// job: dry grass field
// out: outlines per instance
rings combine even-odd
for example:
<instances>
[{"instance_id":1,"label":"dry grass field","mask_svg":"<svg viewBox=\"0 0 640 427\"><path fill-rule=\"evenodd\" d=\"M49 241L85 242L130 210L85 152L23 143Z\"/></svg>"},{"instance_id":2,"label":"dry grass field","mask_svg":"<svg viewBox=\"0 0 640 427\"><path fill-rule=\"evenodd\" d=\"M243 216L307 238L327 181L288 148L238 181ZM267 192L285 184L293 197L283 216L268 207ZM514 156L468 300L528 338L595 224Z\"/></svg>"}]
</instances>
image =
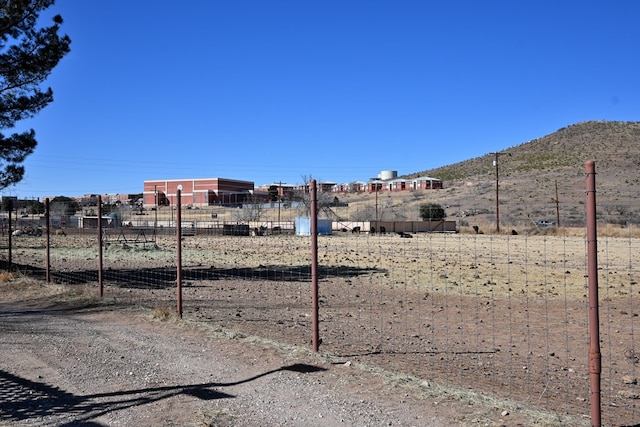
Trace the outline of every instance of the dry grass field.
<instances>
[{"instance_id":1,"label":"dry grass field","mask_svg":"<svg viewBox=\"0 0 640 427\"><path fill-rule=\"evenodd\" d=\"M558 229L548 234L416 234L406 240L394 234L380 235L340 233L318 239L320 302L321 350L340 363L352 360L417 377L475 391L574 416L589 414L586 250L584 236ZM186 235L182 243L184 317L224 328L293 345L309 346L311 321L310 286L310 237L287 235L247 237ZM635 258L640 242L637 238L605 236L600 242L599 251L604 394L609 421L621 426L634 420L636 388L636 368L635 338L639 269ZM165 310L176 305L176 248L174 235L159 235L153 244L122 243L112 239L104 250L104 277L107 297ZM51 265L55 282L95 286L97 240L95 235L52 236ZM13 257L16 264L41 268L44 264L44 243L39 237L25 237L16 242Z\"/></svg>"}]
</instances>

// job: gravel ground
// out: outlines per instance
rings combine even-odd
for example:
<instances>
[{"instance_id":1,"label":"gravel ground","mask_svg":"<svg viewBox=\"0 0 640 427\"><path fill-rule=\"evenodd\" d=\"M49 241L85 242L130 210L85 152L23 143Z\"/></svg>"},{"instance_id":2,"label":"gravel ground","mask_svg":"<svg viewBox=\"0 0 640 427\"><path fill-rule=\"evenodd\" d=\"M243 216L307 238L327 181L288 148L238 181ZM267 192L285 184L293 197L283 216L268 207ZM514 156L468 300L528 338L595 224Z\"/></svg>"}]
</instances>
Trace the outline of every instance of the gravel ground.
<instances>
[{"instance_id":1,"label":"gravel ground","mask_svg":"<svg viewBox=\"0 0 640 427\"><path fill-rule=\"evenodd\" d=\"M17 301L7 297L12 293L3 292L0 304L0 383L0 425L43 426L374 426L554 425L528 412L514 413L497 401L463 397L459 394L441 389L427 380L416 380L348 361L334 362L330 356L314 354L306 348L287 346L197 323L173 318L161 319L164 314L139 307L125 306L75 295L72 299L61 286L53 290L39 284L49 295Z\"/></svg>"}]
</instances>

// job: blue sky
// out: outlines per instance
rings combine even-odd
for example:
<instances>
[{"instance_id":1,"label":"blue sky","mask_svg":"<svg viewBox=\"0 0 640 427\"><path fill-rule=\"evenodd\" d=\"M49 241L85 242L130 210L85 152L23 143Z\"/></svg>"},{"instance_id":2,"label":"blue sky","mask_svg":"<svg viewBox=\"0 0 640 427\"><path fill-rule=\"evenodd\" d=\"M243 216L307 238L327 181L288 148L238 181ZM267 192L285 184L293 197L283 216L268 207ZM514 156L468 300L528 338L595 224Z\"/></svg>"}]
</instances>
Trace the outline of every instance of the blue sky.
<instances>
[{"instance_id":1,"label":"blue sky","mask_svg":"<svg viewBox=\"0 0 640 427\"><path fill-rule=\"evenodd\" d=\"M19 124L16 129L35 128L39 145L26 162L25 180L1 193L23 197L142 192L143 180L218 177L255 181L256 186L274 182L299 183L308 175L322 181L347 182L375 177L381 170L396 170L401 175L451 164L542 137L568 125L587 120L640 121L639 44L640 1L576 1L536 0L479 2L474 0L445 2L419 0L319 1L283 0L101 1L59 0L49 12L63 15L63 31L72 38L71 52L54 71L46 84L54 89L55 101L33 119Z\"/></svg>"}]
</instances>

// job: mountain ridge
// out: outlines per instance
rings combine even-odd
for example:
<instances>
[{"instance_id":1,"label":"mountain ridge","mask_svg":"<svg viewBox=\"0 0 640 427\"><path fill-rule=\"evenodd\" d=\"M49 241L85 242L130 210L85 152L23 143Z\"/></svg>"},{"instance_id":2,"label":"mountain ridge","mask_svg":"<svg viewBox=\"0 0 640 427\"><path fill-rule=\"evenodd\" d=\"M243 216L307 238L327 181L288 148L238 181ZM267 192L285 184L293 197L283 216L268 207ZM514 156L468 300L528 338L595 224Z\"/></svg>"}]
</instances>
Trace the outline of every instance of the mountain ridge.
<instances>
[{"instance_id":1,"label":"mountain ridge","mask_svg":"<svg viewBox=\"0 0 640 427\"><path fill-rule=\"evenodd\" d=\"M591 160L595 161L597 202L602 211L632 218L632 222L640 222L640 204L636 199L640 191L640 122L606 121L584 121L564 127L548 135L500 150L498 156L498 170L500 215L515 223L528 222L532 219L555 218L559 209L564 223L578 222L584 216L586 161ZM443 180L444 189L426 192L422 199L448 206L447 216L463 211L485 211L488 222L495 218L496 196L496 153L488 153L484 155L449 165L401 176L407 179L423 176L431 176Z\"/></svg>"},{"instance_id":2,"label":"mountain ridge","mask_svg":"<svg viewBox=\"0 0 640 427\"><path fill-rule=\"evenodd\" d=\"M614 165L618 167L625 165L640 166L640 122L602 121L586 121L564 127L551 134L500 150L499 153L512 156L501 163L500 168L506 174L518 172L553 168L582 166L586 160L594 160L600 168L608 169ZM487 171L478 164L492 164L494 153L488 153L484 155L449 165L406 175L406 179L425 175L437 177L445 181L483 176ZM606 146L608 142L615 145Z\"/></svg>"}]
</instances>

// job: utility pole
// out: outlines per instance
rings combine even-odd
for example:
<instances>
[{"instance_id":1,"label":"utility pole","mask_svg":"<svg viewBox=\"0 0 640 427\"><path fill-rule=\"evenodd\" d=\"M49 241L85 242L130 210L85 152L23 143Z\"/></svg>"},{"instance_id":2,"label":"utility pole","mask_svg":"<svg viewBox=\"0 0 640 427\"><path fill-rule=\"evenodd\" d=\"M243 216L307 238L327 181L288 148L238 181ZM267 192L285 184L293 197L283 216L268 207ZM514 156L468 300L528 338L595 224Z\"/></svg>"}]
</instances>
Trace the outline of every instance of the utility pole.
<instances>
[{"instance_id":1,"label":"utility pole","mask_svg":"<svg viewBox=\"0 0 640 427\"><path fill-rule=\"evenodd\" d=\"M378 182L376 182L375 185L375 215L376 225L377 227L378 215Z\"/></svg>"},{"instance_id":2,"label":"utility pole","mask_svg":"<svg viewBox=\"0 0 640 427\"><path fill-rule=\"evenodd\" d=\"M282 190L282 183L280 180L279 184L278 193L278 225L280 228L281 210Z\"/></svg>"},{"instance_id":3,"label":"utility pole","mask_svg":"<svg viewBox=\"0 0 640 427\"><path fill-rule=\"evenodd\" d=\"M560 227L560 222L559 205L558 186L557 180L555 180L555 195L556 215L556 226L559 227Z\"/></svg>"},{"instance_id":4,"label":"utility pole","mask_svg":"<svg viewBox=\"0 0 640 427\"><path fill-rule=\"evenodd\" d=\"M496 232L498 233L500 232L499 213L499 168L498 163L499 155L507 155L511 156L511 153L499 152L494 152L489 154L495 154L494 167L495 165L495 177L496 187L495 191L496 195Z\"/></svg>"},{"instance_id":5,"label":"utility pole","mask_svg":"<svg viewBox=\"0 0 640 427\"><path fill-rule=\"evenodd\" d=\"M156 234L157 223L158 207L158 198L157 185L154 185L154 197L155 211L154 230L154 237Z\"/></svg>"}]
</instances>

